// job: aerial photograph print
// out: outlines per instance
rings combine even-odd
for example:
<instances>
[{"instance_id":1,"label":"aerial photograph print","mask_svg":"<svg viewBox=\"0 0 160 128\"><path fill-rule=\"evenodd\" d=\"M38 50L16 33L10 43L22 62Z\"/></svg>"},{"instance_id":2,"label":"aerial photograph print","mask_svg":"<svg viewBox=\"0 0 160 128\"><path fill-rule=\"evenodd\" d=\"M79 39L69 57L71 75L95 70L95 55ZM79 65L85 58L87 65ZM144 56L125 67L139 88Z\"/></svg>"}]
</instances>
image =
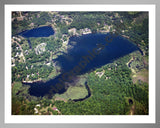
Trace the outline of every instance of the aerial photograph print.
<instances>
[{"instance_id":1,"label":"aerial photograph print","mask_svg":"<svg viewBox=\"0 0 160 128\"><path fill-rule=\"evenodd\" d=\"M149 115L149 11L12 11L11 14L11 70L11 114L14 115Z\"/></svg>"}]
</instances>

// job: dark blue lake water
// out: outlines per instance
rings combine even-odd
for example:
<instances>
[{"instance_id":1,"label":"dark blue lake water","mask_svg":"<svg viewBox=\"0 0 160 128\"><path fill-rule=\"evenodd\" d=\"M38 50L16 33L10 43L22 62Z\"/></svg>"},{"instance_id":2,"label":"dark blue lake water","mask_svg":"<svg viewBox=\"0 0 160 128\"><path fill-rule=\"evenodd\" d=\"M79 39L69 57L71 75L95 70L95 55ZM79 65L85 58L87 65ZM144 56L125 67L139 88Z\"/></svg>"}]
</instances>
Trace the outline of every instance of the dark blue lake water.
<instances>
[{"instance_id":1,"label":"dark blue lake water","mask_svg":"<svg viewBox=\"0 0 160 128\"><path fill-rule=\"evenodd\" d=\"M66 90L66 82L70 82L74 81L75 78L76 80L76 75L80 75L91 71L108 63L110 63L117 59L126 55L134 51L138 50L137 46L132 43L126 39L122 37L118 36L113 38L114 39L110 42L106 42L106 37L108 37L112 38L110 34L87 34L89 35L85 35L78 37L71 37L69 41L69 44L73 47L68 50L68 54L64 54L57 57L59 58L53 60L58 62L62 69L62 73L54 79L50 80L46 82L39 82L30 84L31 86L29 90L30 94L35 96L39 96L50 95L56 93L64 93Z\"/></svg>"},{"instance_id":2,"label":"dark blue lake water","mask_svg":"<svg viewBox=\"0 0 160 128\"><path fill-rule=\"evenodd\" d=\"M18 34L21 35L26 38L35 37L49 37L50 35L54 35L54 31L51 26L42 26L44 27L40 27L29 30L24 31Z\"/></svg>"}]
</instances>

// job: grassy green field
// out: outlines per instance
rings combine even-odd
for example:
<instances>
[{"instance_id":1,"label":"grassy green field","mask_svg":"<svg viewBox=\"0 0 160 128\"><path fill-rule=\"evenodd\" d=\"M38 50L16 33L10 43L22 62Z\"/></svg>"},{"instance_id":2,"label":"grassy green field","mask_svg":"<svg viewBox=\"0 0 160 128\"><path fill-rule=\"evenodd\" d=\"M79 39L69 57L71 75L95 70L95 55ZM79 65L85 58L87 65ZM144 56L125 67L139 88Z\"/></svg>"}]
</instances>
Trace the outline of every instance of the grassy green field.
<instances>
[{"instance_id":1,"label":"grassy green field","mask_svg":"<svg viewBox=\"0 0 160 128\"><path fill-rule=\"evenodd\" d=\"M85 86L86 78L82 77L81 76L78 80L78 81L74 86L73 83L71 84L65 93L58 95L60 94L56 94L55 96L58 100L60 98L66 100L72 99L70 100L76 99L80 99L86 97L88 94L88 92Z\"/></svg>"},{"instance_id":2,"label":"grassy green field","mask_svg":"<svg viewBox=\"0 0 160 128\"><path fill-rule=\"evenodd\" d=\"M56 95L56 97L64 98L66 100L73 99L71 100L75 99L79 99L83 98L88 95L88 91L86 90L85 86L81 87L75 87L77 86L73 87L69 87L67 91L63 94L59 95Z\"/></svg>"}]
</instances>

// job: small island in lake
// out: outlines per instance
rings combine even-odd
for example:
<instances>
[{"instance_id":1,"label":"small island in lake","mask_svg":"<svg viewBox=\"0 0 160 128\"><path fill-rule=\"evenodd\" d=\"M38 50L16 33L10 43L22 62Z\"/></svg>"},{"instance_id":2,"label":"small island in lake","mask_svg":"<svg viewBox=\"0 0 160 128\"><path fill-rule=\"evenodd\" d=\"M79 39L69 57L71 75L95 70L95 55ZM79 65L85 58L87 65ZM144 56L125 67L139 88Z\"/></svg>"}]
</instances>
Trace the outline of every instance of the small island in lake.
<instances>
[{"instance_id":1,"label":"small island in lake","mask_svg":"<svg viewBox=\"0 0 160 128\"><path fill-rule=\"evenodd\" d=\"M26 12L18 11L16 12L12 12L12 48L11 64L12 70L12 115L148 115L149 109L148 94L149 90L148 75L148 51L149 47L148 34L148 12L57 12L52 11L46 12Z\"/></svg>"}]
</instances>

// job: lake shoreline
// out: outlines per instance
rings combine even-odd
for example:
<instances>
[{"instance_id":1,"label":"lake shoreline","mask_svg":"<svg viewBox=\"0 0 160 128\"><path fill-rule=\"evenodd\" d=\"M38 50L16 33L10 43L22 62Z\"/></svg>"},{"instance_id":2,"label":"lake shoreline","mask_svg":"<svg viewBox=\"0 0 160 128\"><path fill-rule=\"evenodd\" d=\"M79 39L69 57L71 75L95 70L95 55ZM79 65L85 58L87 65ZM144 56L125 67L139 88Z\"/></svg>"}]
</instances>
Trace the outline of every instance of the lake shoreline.
<instances>
[{"instance_id":1,"label":"lake shoreline","mask_svg":"<svg viewBox=\"0 0 160 128\"><path fill-rule=\"evenodd\" d=\"M78 53L77 50L86 48L86 44L87 46L87 50L90 51L96 48L98 43L104 44L108 43L106 39L107 36L110 36L110 32L106 33L97 32L99 33L94 33L84 34L82 35L68 36L67 43L64 47L63 44L61 48L59 48L59 49L61 53L68 53L69 56L68 57L74 58L73 65L77 65L77 63L82 57L83 56L88 56L88 53L85 51L82 53ZM100 51L100 57L99 56L95 56L94 60L99 59L98 64L96 60L95 63L94 67L91 63L87 64L89 65L89 70L88 67L81 72L82 74L86 72L87 72L93 68L95 68L103 65L118 57L122 55L123 56L135 50L136 50L136 46L133 45L129 40L124 37L120 38L118 38L122 36L117 36L118 37L113 37L113 43L109 43L109 45L104 48L105 50ZM66 65L64 64L66 63L70 63L70 58L66 59L67 55L61 54L63 55L57 55L57 56L54 60L56 61L54 62L59 62L63 70L61 74L58 75L62 76L67 71L71 70L74 66ZM37 90L35 89L39 86L43 86L40 84L42 83L44 87L46 82L48 86L52 80L52 83L56 81L55 79L59 78L59 76L54 76L56 77L45 80L41 79L42 80L24 81L21 82L24 84L26 84L31 85L32 91ZM85 98L77 99L73 99L73 101L81 101L91 96L91 92L89 86L87 85L85 85L87 90L88 90L88 94ZM50 27L53 29L54 33L55 36L56 32L56 31L53 25L50 25L45 27ZM121 40L122 44L115 42ZM71 44L72 40L74 42L75 40L76 44ZM120 51L116 51L113 49L121 49ZM113 56L105 56L109 53L107 52L111 52L108 54ZM106 58L106 60L102 59L101 58ZM46 26L43 26L39 28L42 28ZM55 86L58 83L54 83ZM37 85L33 87L32 86L32 85ZM43 96L44 94L46 92L43 92ZM77 58L78 55L80 58ZM72 46L71 48L68 46ZM57 53L53 53L51 54L55 54ZM34 31L36 29L35 27ZM131 45L132 47L132 48L130 47ZM59 90L60 92L62 91L60 90ZM35 36L38 37L40 36ZM79 54L81 55L80 57Z\"/></svg>"}]
</instances>

